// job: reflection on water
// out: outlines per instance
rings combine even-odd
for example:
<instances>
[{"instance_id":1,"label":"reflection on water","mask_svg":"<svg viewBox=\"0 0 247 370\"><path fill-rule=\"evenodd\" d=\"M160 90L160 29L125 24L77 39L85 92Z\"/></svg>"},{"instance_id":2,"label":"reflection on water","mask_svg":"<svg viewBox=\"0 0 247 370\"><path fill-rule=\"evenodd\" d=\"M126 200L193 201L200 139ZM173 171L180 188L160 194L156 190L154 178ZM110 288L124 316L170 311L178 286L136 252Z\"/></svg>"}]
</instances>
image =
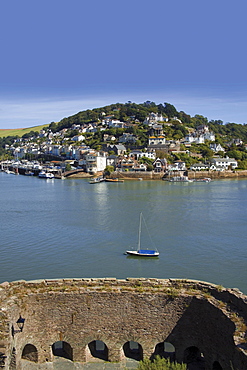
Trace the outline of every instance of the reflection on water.
<instances>
[{"instance_id":1,"label":"reflection on water","mask_svg":"<svg viewBox=\"0 0 247 370\"><path fill-rule=\"evenodd\" d=\"M126 181L122 183L102 183L91 185L84 179L48 180L22 176L12 176L0 172L1 196L1 256L0 281L10 280L67 277L113 277L124 278L128 277L189 278L209 281L229 287L237 287L247 294L247 282L246 222L247 180L224 180L205 183L174 184L161 181ZM124 255L125 250L136 246L140 211L144 216L152 239L161 254L158 259L146 259L130 258Z\"/></svg>"}]
</instances>

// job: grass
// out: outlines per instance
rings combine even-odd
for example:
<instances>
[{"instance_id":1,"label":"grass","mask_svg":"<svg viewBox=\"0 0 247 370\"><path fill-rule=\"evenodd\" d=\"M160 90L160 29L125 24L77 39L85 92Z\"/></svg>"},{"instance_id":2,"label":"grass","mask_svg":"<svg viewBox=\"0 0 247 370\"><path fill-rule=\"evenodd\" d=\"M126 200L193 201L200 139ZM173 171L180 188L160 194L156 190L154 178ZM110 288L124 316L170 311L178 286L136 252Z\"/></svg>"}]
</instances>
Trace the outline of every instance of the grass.
<instances>
[{"instance_id":1,"label":"grass","mask_svg":"<svg viewBox=\"0 0 247 370\"><path fill-rule=\"evenodd\" d=\"M39 131L45 127L47 127L50 125L48 124L44 124L44 125L29 127L29 128L11 129L0 129L0 137L3 138L1 137L13 136L17 136L21 137L25 134L30 132L31 131Z\"/></svg>"}]
</instances>

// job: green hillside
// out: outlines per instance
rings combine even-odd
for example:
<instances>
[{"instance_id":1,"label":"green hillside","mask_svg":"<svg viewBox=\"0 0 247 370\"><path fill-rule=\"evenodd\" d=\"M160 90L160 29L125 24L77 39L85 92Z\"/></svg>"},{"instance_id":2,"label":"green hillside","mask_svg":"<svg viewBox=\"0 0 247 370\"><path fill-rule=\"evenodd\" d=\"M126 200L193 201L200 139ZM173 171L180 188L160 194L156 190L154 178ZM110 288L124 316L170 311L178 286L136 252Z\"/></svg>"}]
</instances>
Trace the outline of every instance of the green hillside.
<instances>
[{"instance_id":1,"label":"green hillside","mask_svg":"<svg viewBox=\"0 0 247 370\"><path fill-rule=\"evenodd\" d=\"M39 132L42 128L50 126L48 125L50 124L45 124L43 125L26 128L14 129L0 129L0 137L3 138L1 137L13 136L17 136L22 137L23 135L32 131L37 131Z\"/></svg>"}]
</instances>

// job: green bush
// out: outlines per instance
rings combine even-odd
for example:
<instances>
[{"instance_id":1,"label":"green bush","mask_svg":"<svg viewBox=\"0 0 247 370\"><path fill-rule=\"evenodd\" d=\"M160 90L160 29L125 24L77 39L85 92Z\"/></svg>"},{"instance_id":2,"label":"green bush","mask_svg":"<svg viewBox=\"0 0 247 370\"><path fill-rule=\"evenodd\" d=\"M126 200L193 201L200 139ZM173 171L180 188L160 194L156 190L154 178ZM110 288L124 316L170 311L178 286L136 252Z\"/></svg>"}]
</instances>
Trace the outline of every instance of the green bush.
<instances>
[{"instance_id":1,"label":"green bush","mask_svg":"<svg viewBox=\"0 0 247 370\"><path fill-rule=\"evenodd\" d=\"M152 361L148 359L145 359L139 363L138 370L186 370L186 368L187 368L185 364L181 364L174 362L172 362L168 359L162 358L159 356L158 356Z\"/></svg>"}]
</instances>

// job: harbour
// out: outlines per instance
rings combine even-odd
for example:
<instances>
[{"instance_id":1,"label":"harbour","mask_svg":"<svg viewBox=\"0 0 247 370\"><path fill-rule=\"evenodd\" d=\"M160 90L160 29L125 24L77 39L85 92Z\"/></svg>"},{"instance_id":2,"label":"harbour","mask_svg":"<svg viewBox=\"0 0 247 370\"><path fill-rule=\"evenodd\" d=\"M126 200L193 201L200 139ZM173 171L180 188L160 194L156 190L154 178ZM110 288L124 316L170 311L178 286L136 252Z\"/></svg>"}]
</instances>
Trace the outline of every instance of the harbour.
<instances>
[{"instance_id":1,"label":"harbour","mask_svg":"<svg viewBox=\"0 0 247 370\"><path fill-rule=\"evenodd\" d=\"M130 277L183 278L207 281L227 287L235 287L247 294L247 257L245 235L246 216L247 180L216 180L209 183L172 183L161 181L125 181L120 184L103 182L94 186L89 185L88 179L66 179L62 181L51 179L42 181L36 177L22 176L14 176L0 172L1 192L0 196L1 206L1 258L0 281L29 280L40 279L94 277L110 277L123 278ZM129 258L123 252L137 244L136 232L138 225L140 212L142 212L147 222L155 244L160 253L158 260Z\"/></svg>"}]
</instances>

